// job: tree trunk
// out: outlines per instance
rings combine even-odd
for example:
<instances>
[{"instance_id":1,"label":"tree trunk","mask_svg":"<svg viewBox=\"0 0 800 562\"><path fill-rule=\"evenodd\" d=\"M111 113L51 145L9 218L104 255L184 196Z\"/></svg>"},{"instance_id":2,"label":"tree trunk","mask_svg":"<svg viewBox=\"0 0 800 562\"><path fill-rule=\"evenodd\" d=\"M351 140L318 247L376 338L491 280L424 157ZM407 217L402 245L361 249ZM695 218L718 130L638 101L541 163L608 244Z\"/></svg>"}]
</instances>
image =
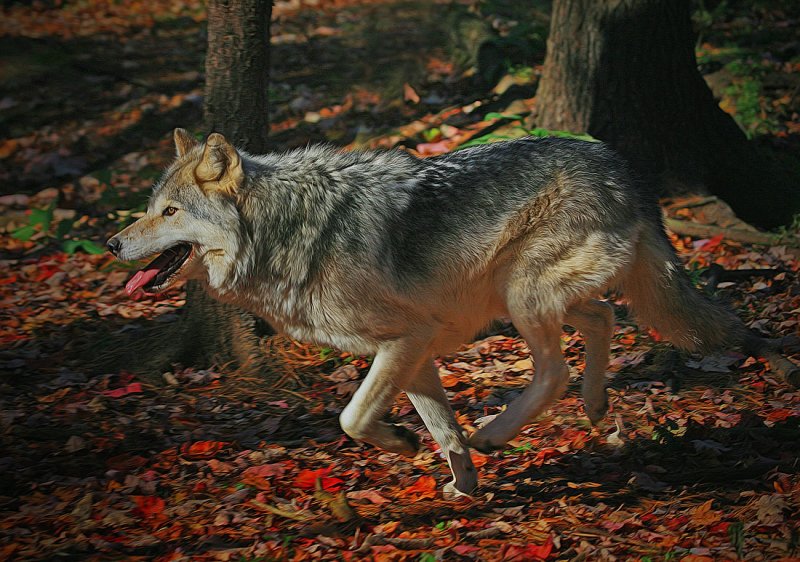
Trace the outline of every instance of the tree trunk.
<instances>
[{"instance_id":1,"label":"tree trunk","mask_svg":"<svg viewBox=\"0 0 800 562\"><path fill-rule=\"evenodd\" d=\"M272 2L261 0L209 0L207 4L208 18L208 47L205 65L205 85L204 112L206 125L210 131L221 132L236 146L254 153L264 153L267 148L268 121L269 43L269 23L271 15Z\"/></svg>"},{"instance_id":2,"label":"tree trunk","mask_svg":"<svg viewBox=\"0 0 800 562\"><path fill-rule=\"evenodd\" d=\"M774 226L790 222L798 203L796 191L791 189L788 175L765 163L731 117L719 108L697 68L688 0L554 0L546 60L537 96L536 126L549 129L585 132L610 144L629 161L637 172L655 184L663 195L683 191L703 192L709 190L729 203L741 218L762 226Z\"/></svg>"},{"instance_id":3,"label":"tree trunk","mask_svg":"<svg viewBox=\"0 0 800 562\"><path fill-rule=\"evenodd\" d=\"M236 146L253 153L264 153L267 146L268 119L269 25L273 3L260 0L209 0L207 4L208 30L208 47L206 59L204 113L207 131L220 132ZM163 368L173 362L196 367L206 367L213 364L248 372L260 372L267 363L260 337L273 333L266 323L241 309L223 304L209 297L197 282L187 282L187 301L177 327L179 345L158 359Z\"/></svg>"}]
</instances>

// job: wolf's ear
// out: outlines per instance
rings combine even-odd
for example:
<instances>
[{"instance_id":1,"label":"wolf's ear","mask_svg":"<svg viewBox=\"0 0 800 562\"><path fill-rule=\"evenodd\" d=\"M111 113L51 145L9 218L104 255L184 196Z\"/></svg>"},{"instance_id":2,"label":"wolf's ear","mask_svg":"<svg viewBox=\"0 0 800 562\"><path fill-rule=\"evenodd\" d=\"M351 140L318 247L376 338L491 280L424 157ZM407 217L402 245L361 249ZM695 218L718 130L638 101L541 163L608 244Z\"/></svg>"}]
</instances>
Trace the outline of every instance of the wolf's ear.
<instances>
[{"instance_id":1,"label":"wolf's ear","mask_svg":"<svg viewBox=\"0 0 800 562\"><path fill-rule=\"evenodd\" d=\"M202 157L194 172L201 188L205 191L220 191L229 195L235 194L242 182L244 175L240 156L234 147L219 133L212 133L206 141Z\"/></svg>"},{"instance_id":2,"label":"wolf's ear","mask_svg":"<svg viewBox=\"0 0 800 562\"><path fill-rule=\"evenodd\" d=\"M185 130L181 128L176 128L173 134L177 157L182 157L193 148L199 144L198 141Z\"/></svg>"}]
</instances>

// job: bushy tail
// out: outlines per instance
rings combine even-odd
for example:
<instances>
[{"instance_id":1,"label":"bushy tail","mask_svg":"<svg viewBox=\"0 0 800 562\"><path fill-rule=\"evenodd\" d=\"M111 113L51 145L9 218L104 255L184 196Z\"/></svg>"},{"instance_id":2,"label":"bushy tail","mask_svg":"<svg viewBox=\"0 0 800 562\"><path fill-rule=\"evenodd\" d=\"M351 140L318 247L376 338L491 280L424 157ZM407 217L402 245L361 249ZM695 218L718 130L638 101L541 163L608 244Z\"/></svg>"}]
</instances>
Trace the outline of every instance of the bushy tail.
<instances>
[{"instance_id":1,"label":"bushy tail","mask_svg":"<svg viewBox=\"0 0 800 562\"><path fill-rule=\"evenodd\" d=\"M634 314L642 323L651 326L680 348L691 351L705 351L729 349L743 345L748 337L748 330L734 314L720 305L710 300L693 286L669 241L660 223L653 222L646 225L637 244L634 264L621 284L623 295L629 300Z\"/></svg>"}]
</instances>

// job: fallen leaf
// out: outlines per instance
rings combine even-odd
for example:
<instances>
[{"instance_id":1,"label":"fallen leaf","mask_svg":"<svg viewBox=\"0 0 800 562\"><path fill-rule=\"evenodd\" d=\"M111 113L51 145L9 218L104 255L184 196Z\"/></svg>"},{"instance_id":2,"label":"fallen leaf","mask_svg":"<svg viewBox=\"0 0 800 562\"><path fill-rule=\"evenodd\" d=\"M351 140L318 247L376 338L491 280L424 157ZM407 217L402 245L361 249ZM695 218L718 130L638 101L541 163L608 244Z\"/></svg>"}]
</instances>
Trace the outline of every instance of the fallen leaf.
<instances>
[{"instance_id":1,"label":"fallen leaf","mask_svg":"<svg viewBox=\"0 0 800 562\"><path fill-rule=\"evenodd\" d=\"M337 492L342 488L344 481L336 477L330 477L327 475L331 472L331 467L314 470L304 469L296 477L293 486L302 489L314 489L319 478L323 490L333 492Z\"/></svg>"},{"instance_id":2,"label":"fallen leaf","mask_svg":"<svg viewBox=\"0 0 800 562\"><path fill-rule=\"evenodd\" d=\"M101 394L112 398L119 398L129 395L127 394L139 393L143 392L142 388L140 383L136 382L123 387L112 390L107 390L102 392Z\"/></svg>"},{"instance_id":3,"label":"fallen leaf","mask_svg":"<svg viewBox=\"0 0 800 562\"><path fill-rule=\"evenodd\" d=\"M156 517L163 513L165 506L165 501L161 498L157 496L133 496L132 498L137 506L136 513L146 519Z\"/></svg>"},{"instance_id":4,"label":"fallen leaf","mask_svg":"<svg viewBox=\"0 0 800 562\"><path fill-rule=\"evenodd\" d=\"M361 500L365 499L369 501L374 504L380 505L386 503L390 503L392 501L382 496L377 492L373 490L361 490L359 491L353 491L347 492L347 498L354 500Z\"/></svg>"},{"instance_id":5,"label":"fallen leaf","mask_svg":"<svg viewBox=\"0 0 800 562\"><path fill-rule=\"evenodd\" d=\"M435 498L437 494L436 487L436 481L432 476L424 475L418 478L413 485L403 490L403 495L407 495L414 496L418 499L431 498Z\"/></svg>"},{"instance_id":6,"label":"fallen leaf","mask_svg":"<svg viewBox=\"0 0 800 562\"><path fill-rule=\"evenodd\" d=\"M181 451L184 456L191 459L207 459L213 457L228 444L226 442L212 441L197 441L190 444L185 444L181 447Z\"/></svg>"}]
</instances>

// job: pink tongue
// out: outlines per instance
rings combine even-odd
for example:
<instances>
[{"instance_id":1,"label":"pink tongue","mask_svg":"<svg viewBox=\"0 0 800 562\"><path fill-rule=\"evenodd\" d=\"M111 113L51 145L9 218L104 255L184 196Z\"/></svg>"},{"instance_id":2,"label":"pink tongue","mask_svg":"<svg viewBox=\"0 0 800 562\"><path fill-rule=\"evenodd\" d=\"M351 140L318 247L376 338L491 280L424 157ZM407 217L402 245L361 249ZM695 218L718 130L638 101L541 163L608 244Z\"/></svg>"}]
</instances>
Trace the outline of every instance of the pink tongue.
<instances>
[{"instance_id":1,"label":"pink tongue","mask_svg":"<svg viewBox=\"0 0 800 562\"><path fill-rule=\"evenodd\" d=\"M138 289L150 282L159 272L159 268L152 268L138 271L125 285L125 291L128 296L130 296Z\"/></svg>"}]
</instances>

